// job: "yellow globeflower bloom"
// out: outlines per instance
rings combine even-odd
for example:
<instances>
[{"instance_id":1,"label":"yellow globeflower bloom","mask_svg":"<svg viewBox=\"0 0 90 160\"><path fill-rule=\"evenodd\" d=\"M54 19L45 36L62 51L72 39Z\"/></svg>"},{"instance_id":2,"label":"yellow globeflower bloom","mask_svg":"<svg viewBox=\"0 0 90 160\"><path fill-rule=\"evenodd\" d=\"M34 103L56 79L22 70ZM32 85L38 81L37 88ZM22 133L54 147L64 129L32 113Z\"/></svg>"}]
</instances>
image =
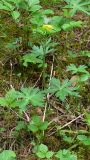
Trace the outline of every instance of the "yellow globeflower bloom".
<instances>
[{"instance_id":1,"label":"yellow globeflower bloom","mask_svg":"<svg viewBox=\"0 0 90 160\"><path fill-rule=\"evenodd\" d=\"M54 29L55 28L51 25L45 24L41 27L44 29L48 31L50 31Z\"/></svg>"}]
</instances>

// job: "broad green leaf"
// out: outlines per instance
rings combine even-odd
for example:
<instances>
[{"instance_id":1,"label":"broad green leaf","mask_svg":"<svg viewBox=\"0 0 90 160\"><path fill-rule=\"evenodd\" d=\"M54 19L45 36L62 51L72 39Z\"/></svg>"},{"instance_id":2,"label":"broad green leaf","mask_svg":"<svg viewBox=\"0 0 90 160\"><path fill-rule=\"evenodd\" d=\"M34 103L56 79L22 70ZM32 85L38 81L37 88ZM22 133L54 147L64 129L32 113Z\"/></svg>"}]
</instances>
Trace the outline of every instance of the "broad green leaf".
<instances>
[{"instance_id":1,"label":"broad green leaf","mask_svg":"<svg viewBox=\"0 0 90 160\"><path fill-rule=\"evenodd\" d=\"M14 152L10 150L4 150L4 151L0 153L0 160L15 160L16 156L15 152Z\"/></svg>"}]
</instances>

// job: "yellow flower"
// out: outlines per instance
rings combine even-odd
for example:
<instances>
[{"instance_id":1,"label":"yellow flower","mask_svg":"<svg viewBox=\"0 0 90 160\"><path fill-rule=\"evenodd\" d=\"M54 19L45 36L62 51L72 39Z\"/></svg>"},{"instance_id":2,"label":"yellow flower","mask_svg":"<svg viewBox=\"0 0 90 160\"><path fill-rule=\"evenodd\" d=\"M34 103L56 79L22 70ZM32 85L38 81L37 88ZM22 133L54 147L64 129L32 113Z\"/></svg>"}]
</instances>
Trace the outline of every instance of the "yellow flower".
<instances>
[{"instance_id":1,"label":"yellow flower","mask_svg":"<svg viewBox=\"0 0 90 160\"><path fill-rule=\"evenodd\" d=\"M54 29L55 28L51 25L47 25L45 24L41 27L44 29L48 31L50 31Z\"/></svg>"}]
</instances>

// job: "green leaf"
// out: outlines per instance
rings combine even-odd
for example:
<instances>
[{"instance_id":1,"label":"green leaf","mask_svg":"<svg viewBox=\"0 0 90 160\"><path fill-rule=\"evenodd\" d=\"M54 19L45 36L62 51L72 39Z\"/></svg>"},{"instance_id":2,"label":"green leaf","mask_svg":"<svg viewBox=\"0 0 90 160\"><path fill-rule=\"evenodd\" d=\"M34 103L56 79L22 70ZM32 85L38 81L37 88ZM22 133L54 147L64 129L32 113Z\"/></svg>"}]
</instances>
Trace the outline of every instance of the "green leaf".
<instances>
[{"instance_id":1,"label":"green leaf","mask_svg":"<svg viewBox=\"0 0 90 160\"><path fill-rule=\"evenodd\" d=\"M0 8L1 10L12 11L14 8L10 3L4 0L0 2Z\"/></svg>"},{"instance_id":2,"label":"green leaf","mask_svg":"<svg viewBox=\"0 0 90 160\"><path fill-rule=\"evenodd\" d=\"M90 138L84 135L79 135L78 134L77 139L83 143L83 144L88 146L89 145L90 147Z\"/></svg>"},{"instance_id":3,"label":"green leaf","mask_svg":"<svg viewBox=\"0 0 90 160\"><path fill-rule=\"evenodd\" d=\"M85 13L90 16L90 8L89 10L90 2L88 0L82 1L84 0L63 0L68 4L63 8L69 8L70 10L70 15L71 17L75 15L77 12L78 11L84 12Z\"/></svg>"},{"instance_id":4,"label":"green leaf","mask_svg":"<svg viewBox=\"0 0 90 160\"><path fill-rule=\"evenodd\" d=\"M34 148L34 149L36 153L37 157L41 158L45 158L49 159L53 156L54 152L50 151L48 151L48 147L46 145L42 144L39 145Z\"/></svg>"},{"instance_id":5,"label":"green leaf","mask_svg":"<svg viewBox=\"0 0 90 160\"><path fill-rule=\"evenodd\" d=\"M35 124L39 126L42 122L40 117L38 116L34 116L33 115L32 120Z\"/></svg>"},{"instance_id":6,"label":"green leaf","mask_svg":"<svg viewBox=\"0 0 90 160\"><path fill-rule=\"evenodd\" d=\"M39 128L39 129L43 131L47 129L48 125L48 121L44 121L46 122L42 122Z\"/></svg>"},{"instance_id":7,"label":"green leaf","mask_svg":"<svg viewBox=\"0 0 90 160\"><path fill-rule=\"evenodd\" d=\"M48 159L52 158L52 157L54 154L54 152L50 151L49 150L46 154L46 158Z\"/></svg>"},{"instance_id":8,"label":"green leaf","mask_svg":"<svg viewBox=\"0 0 90 160\"><path fill-rule=\"evenodd\" d=\"M48 147L46 145L42 144L40 144L38 148L38 150L42 152L43 153L47 153L48 149Z\"/></svg>"},{"instance_id":9,"label":"green leaf","mask_svg":"<svg viewBox=\"0 0 90 160\"><path fill-rule=\"evenodd\" d=\"M28 126L29 129L33 132L41 131L46 130L48 126L48 122L47 121L43 122L42 121L40 117L38 116L33 116L31 121Z\"/></svg>"},{"instance_id":10,"label":"green leaf","mask_svg":"<svg viewBox=\"0 0 90 160\"><path fill-rule=\"evenodd\" d=\"M80 77L80 81L85 82L83 81L87 81L90 77L89 71L88 73L84 74L81 76Z\"/></svg>"},{"instance_id":11,"label":"green leaf","mask_svg":"<svg viewBox=\"0 0 90 160\"><path fill-rule=\"evenodd\" d=\"M34 5L39 4L40 1L38 0L28 0L28 2L29 6L33 6Z\"/></svg>"},{"instance_id":12,"label":"green leaf","mask_svg":"<svg viewBox=\"0 0 90 160\"><path fill-rule=\"evenodd\" d=\"M52 42L51 41L50 37L47 41L43 42L42 43L40 46L35 46L35 44L32 48L31 53L24 55L22 59L24 61L23 65L24 63L24 66L27 66L29 62L30 63L39 64L40 67L40 64L42 68L43 67L45 62L44 61L44 60L47 55L47 54L52 53L55 51L54 46L57 44Z\"/></svg>"},{"instance_id":13,"label":"green leaf","mask_svg":"<svg viewBox=\"0 0 90 160\"><path fill-rule=\"evenodd\" d=\"M72 74L81 73L88 73L88 71L86 71L87 66L83 65L81 65L78 67L77 67L73 64L69 64L71 65L67 66L67 71L72 71Z\"/></svg>"},{"instance_id":14,"label":"green leaf","mask_svg":"<svg viewBox=\"0 0 90 160\"><path fill-rule=\"evenodd\" d=\"M18 93L19 92L15 91L15 89L13 89L9 90L6 94L5 97L1 97L0 100L0 105L6 107L12 107L13 108L17 106L17 103Z\"/></svg>"},{"instance_id":15,"label":"green leaf","mask_svg":"<svg viewBox=\"0 0 90 160\"><path fill-rule=\"evenodd\" d=\"M37 88L30 87L32 88L22 88L20 94L21 94L21 98L25 101L26 105L30 104L30 103L34 106L40 106L40 107L44 106L44 99L43 101L44 97L44 93Z\"/></svg>"},{"instance_id":16,"label":"green leaf","mask_svg":"<svg viewBox=\"0 0 90 160\"><path fill-rule=\"evenodd\" d=\"M15 160L16 156L16 155L13 151L9 150L5 150L1 153L0 154L0 160Z\"/></svg>"},{"instance_id":17,"label":"green leaf","mask_svg":"<svg viewBox=\"0 0 90 160\"><path fill-rule=\"evenodd\" d=\"M49 9L47 9L41 12L46 15L50 14L54 14L53 10Z\"/></svg>"},{"instance_id":18,"label":"green leaf","mask_svg":"<svg viewBox=\"0 0 90 160\"><path fill-rule=\"evenodd\" d=\"M14 11L11 13L14 20L17 20L20 16L20 15L19 11Z\"/></svg>"},{"instance_id":19,"label":"green leaf","mask_svg":"<svg viewBox=\"0 0 90 160\"><path fill-rule=\"evenodd\" d=\"M4 97L0 97L0 106L7 106L7 103Z\"/></svg>"},{"instance_id":20,"label":"green leaf","mask_svg":"<svg viewBox=\"0 0 90 160\"><path fill-rule=\"evenodd\" d=\"M37 157L42 158L42 159L46 157L44 153L42 152L38 152L36 153Z\"/></svg>"},{"instance_id":21,"label":"green leaf","mask_svg":"<svg viewBox=\"0 0 90 160\"><path fill-rule=\"evenodd\" d=\"M69 143L73 143L73 138L69 136L65 136L67 135L63 136L63 140Z\"/></svg>"},{"instance_id":22,"label":"green leaf","mask_svg":"<svg viewBox=\"0 0 90 160\"><path fill-rule=\"evenodd\" d=\"M63 160L77 160L77 156L69 151L69 150L64 149L59 151L58 151L56 155L55 155L58 159Z\"/></svg>"},{"instance_id":23,"label":"green leaf","mask_svg":"<svg viewBox=\"0 0 90 160\"><path fill-rule=\"evenodd\" d=\"M30 11L35 12L41 9L42 7L39 5L33 5L32 7L31 5Z\"/></svg>"},{"instance_id":24,"label":"green leaf","mask_svg":"<svg viewBox=\"0 0 90 160\"><path fill-rule=\"evenodd\" d=\"M28 126L28 130L29 130L35 133L36 132L39 130L37 126L33 124L29 124Z\"/></svg>"},{"instance_id":25,"label":"green leaf","mask_svg":"<svg viewBox=\"0 0 90 160\"><path fill-rule=\"evenodd\" d=\"M73 21L66 23L62 25L62 29L66 31L71 30L74 28L78 27L82 27L82 21Z\"/></svg>"},{"instance_id":26,"label":"green leaf","mask_svg":"<svg viewBox=\"0 0 90 160\"><path fill-rule=\"evenodd\" d=\"M76 96L79 94L76 92L77 88L73 87L72 88L72 83L68 80L67 79L65 80L61 83L59 79L53 78L52 79L50 83L50 88L46 90L48 91L48 92L53 94L62 101L64 101L66 97L66 96L70 95L71 96Z\"/></svg>"},{"instance_id":27,"label":"green leaf","mask_svg":"<svg viewBox=\"0 0 90 160\"><path fill-rule=\"evenodd\" d=\"M90 59L90 51L86 50L85 51L81 51L80 54L82 56L89 57Z\"/></svg>"}]
</instances>

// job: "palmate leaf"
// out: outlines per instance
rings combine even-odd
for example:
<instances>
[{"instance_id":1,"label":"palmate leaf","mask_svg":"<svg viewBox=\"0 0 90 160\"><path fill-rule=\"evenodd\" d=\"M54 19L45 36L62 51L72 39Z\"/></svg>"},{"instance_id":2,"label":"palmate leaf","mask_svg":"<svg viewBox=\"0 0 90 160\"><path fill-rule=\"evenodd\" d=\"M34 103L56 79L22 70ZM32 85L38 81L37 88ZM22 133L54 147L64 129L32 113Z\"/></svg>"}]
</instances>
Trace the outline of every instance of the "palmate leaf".
<instances>
[{"instance_id":1,"label":"palmate leaf","mask_svg":"<svg viewBox=\"0 0 90 160\"><path fill-rule=\"evenodd\" d=\"M23 88L19 91L17 91L13 89L12 89L6 93L5 97L1 97L0 100L0 105L4 107L13 107L11 108L19 107L19 108L21 112L26 110L29 104L31 104L33 106L38 106L43 107L44 105L44 94L42 90L41 92L38 88L34 88L32 87L30 88Z\"/></svg>"},{"instance_id":2,"label":"palmate leaf","mask_svg":"<svg viewBox=\"0 0 90 160\"><path fill-rule=\"evenodd\" d=\"M34 45L30 54L27 54L23 56L23 61L24 61L23 65L26 66L28 65L28 63L38 64L36 63L40 64L43 64L43 60L44 54L43 46L41 44L40 48L39 46L36 46Z\"/></svg>"},{"instance_id":3,"label":"palmate leaf","mask_svg":"<svg viewBox=\"0 0 90 160\"><path fill-rule=\"evenodd\" d=\"M23 56L23 62L24 60L23 65L27 67L28 65L28 63L38 64L36 63L41 64L43 63L42 59L39 58L37 54L27 54Z\"/></svg>"},{"instance_id":4,"label":"palmate leaf","mask_svg":"<svg viewBox=\"0 0 90 160\"><path fill-rule=\"evenodd\" d=\"M36 46L34 45L31 51L31 53L24 55L22 59L23 61L23 65L27 67L28 65L28 63L38 64L39 66L40 67L41 67L45 64L42 64L46 62L44 62L44 58L45 58L47 54L52 53L56 50L53 48L56 44L56 43L51 42L51 39L48 39L48 40L42 43L42 45L38 46Z\"/></svg>"},{"instance_id":5,"label":"palmate leaf","mask_svg":"<svg viewBox=\"0 0 90 160\"><path fill-rule=\"evenodd\" d=\"M63 8L70 8L71 10L70 9L70 14L71 16L75 15L77 11L80 11L86 13L88 15L90 15L90 9L88 7L90 6L90 2L87 0L82 1L84 0L63 0L68 4Z\"/></svg>"},{"instance_id":6,"label":"palmate leaf","mask_svg":"<svg viewBox=\"0 0 90 160\"><path fill-rule=\"evenodd\" d=\"M83 65L81 65L77 67L75 66L77 65L71 64L68 66L67 67L67 71L72 71L72 74L81 73L88 73L88 71L86 71L87 66Z\"/></svg>"},{"instance_id":7,"label":"palmate leaf","mask_svg":"<svg viewBox=\"0 0 90 160\"><path fill-rule=\"evenodd\" d=\"M66 96L70 95L72 96L76 96L79 94L76 92L77 88L73 87L72 86L71 82L67 79L65 80L61 83L59 79L53 78L52 79L50 83L50 89L49 87L48 91L53 94L62 101L64 101L66 97Z\"/></svg>"},{"instance_id":8,"label":"palmate leaf","mask_svg":"<svg viewBox=\"0 0 90 160\"><path fill-rule=\"evenodd\" d=\"M25 100L25 105L28 105L30 103L34 106L41 106L41 108L44 104L44 93L37 88L36 88L30 87L32 88L22 88L20 94L21 98L21 102L23 99L23 103Z\"/></svg>"}]
</instances>

